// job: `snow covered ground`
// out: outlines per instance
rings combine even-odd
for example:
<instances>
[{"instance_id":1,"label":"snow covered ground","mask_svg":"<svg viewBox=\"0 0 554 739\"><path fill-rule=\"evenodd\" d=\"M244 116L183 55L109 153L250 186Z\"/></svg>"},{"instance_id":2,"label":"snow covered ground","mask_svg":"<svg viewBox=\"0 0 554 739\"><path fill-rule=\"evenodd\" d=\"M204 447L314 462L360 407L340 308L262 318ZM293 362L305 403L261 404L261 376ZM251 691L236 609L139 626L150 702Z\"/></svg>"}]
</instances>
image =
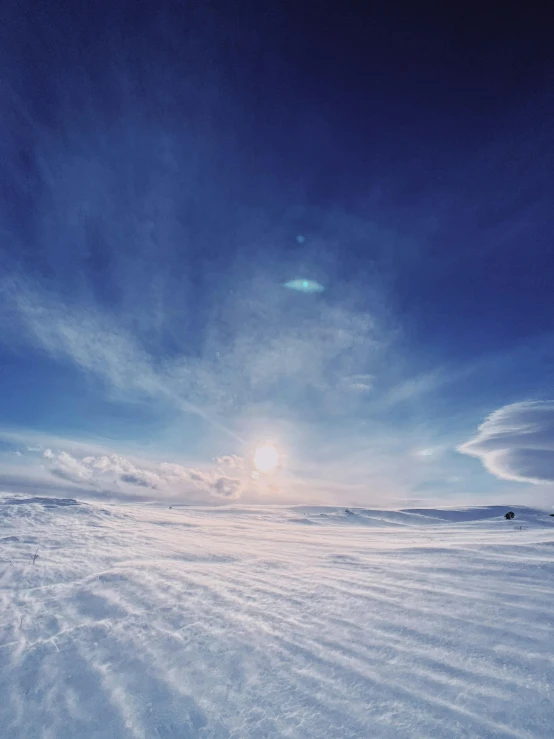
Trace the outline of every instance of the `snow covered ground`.
<instances>
[{"instance_id":1,"label":"snow covered ground","mask_svg":"<svg viewBox=\"0 0 554 739\"><path fill-rule=\"evenodd\" d=\"M516 519L506 522L499 507L451 511L346 511L335 508L190 508L89 504L70 501L0 497L0 736L4 739L87 737L164 739L194 737L283 737L452 739L459 737L554 737L554 518L531 509L514 508Z\"/></svg>"}]
</instances>

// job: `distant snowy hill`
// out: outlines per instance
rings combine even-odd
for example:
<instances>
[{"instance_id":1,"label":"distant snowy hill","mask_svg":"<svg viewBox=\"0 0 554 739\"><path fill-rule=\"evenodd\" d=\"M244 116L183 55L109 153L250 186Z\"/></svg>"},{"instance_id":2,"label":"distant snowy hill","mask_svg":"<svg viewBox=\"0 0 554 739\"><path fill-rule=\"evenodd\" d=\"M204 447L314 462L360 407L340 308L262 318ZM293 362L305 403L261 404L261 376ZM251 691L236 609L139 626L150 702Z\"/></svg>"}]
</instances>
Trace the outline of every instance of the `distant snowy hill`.
<instances>
[{"instance_id":1,"label":"distant snowy hill","mask_svg":"<svg viewBox=\"0 0 554 739\"><path fill-rule=\"evenodd\" d=\"M0 738L5 739L86 739L90 737L148 739L222 738L431 739L483 738L550 739L554 736L554 517L526 507L390 510L302 506L287 508L236 507L206 508L86 504L78 501L0 495ZM503 519L507 509L515 512L515 520Z\"/></svg>"}]
</instances>

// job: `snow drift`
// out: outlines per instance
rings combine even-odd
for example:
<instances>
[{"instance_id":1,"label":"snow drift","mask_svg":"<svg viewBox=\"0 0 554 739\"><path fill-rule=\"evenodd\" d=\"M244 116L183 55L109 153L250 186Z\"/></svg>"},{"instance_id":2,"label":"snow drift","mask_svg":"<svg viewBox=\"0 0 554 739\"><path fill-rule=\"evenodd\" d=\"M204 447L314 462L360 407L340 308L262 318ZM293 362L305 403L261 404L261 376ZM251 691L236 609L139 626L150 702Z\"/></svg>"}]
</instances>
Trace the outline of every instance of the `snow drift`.
<instances>
[{"instance_id":1,"label":"snow drift","mask_svg":"<svg viewBox=\"0 0 554 739\"><path fill-rule=\"evenodd\" d=\"M554 519L539 511L512 506L517 518L506 522L503 508L391 511L311 507L277 508L161 508L153 506L103 506L70 500L6 496L0 499L0 718L3 739L91 737L119 738L253 737L415 737L551 737L554 718L552 679L554 672Z\"/></svg>"}]
</instances>

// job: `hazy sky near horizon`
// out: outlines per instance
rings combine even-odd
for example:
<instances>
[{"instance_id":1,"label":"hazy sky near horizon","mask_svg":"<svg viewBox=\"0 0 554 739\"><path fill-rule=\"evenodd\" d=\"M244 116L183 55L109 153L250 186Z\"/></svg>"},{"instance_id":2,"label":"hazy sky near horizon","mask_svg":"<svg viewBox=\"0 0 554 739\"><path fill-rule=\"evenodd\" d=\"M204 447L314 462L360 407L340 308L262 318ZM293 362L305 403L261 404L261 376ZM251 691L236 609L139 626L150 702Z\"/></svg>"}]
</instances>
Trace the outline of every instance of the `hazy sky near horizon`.
<instances>
[{"instance_id":1,"label":"hazy sky near horizon","mask_svg":"<svg viewBox=\"0 0 554 739\"><path fill-rule=\"evenodd\" d=\"M349 505L390 505L510 502L554 505L554 315L552 294L554 211L554 55L547 21L530 7L516 15L448 8L428 14L412 7L323 10L300 3L115 3L3 3L0 42L0 491L191 502L325 502ZM254 450L270 443L281 453L281 467L267 475L253 471Z\"/></svg>"}]
</instances>

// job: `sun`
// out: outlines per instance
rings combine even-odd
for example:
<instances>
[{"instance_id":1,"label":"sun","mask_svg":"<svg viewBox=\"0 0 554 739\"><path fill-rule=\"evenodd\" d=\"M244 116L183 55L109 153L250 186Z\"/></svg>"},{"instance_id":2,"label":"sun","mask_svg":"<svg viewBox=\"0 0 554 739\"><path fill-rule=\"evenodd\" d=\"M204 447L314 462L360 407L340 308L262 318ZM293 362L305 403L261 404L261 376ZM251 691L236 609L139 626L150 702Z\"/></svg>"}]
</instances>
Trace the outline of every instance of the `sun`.
<instances>
[{"instance_id":1,"label":"sun","mask_svg":"<svg viewBox=\"0 0 554 739\"><path fill-rule=\"evenodd\" d=\"M260 472L269 472L276 468L279 464L280 456L276 448L271 445L266 445L256 448L253 459L256 469Z\"/></svg>"}]
</instances>

